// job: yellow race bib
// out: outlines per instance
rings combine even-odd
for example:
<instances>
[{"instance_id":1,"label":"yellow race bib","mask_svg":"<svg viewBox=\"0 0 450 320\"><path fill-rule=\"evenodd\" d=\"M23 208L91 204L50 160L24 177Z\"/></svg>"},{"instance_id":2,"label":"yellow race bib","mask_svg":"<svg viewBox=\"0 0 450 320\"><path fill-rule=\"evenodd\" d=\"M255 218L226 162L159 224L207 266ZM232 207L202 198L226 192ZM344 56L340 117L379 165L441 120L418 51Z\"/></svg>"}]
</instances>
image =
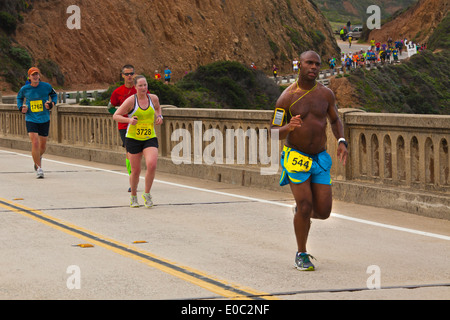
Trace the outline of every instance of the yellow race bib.
<instances>
[{"instance_id":1,"label":"yellow race bib","mask_svg":"<svg viewBox=\"0 0 450 320\"><path fill-rule=\"evenodd\" d=\"M30 101L30 108L31 112L42 112L43 110L43 105L42 100L38 100L34 101Z\"/></svg>"},{"instance_id":2,"label":"yellow race bib","mask_svg":"<svg viewBox=\"0 0 450 320\"><path fill-rule=\"evenodd\" d=\"M137 123L136 126L136 138L148 138L150 137L152 133L153 125L150 123Z\"/></svg>"},{"instance_id":3,"label":"yellow race bib","mask_svg":"<svg viewBox=\"0 0 450 320\"><path fill-rule=\"evenodd\" d=\"M292 173L303 172L308 172L311 168L313 161L314 160L310 158L291 149L288 153L287 158L286 156L284 165L287 171Z\"/></svg>"}]
</instances>

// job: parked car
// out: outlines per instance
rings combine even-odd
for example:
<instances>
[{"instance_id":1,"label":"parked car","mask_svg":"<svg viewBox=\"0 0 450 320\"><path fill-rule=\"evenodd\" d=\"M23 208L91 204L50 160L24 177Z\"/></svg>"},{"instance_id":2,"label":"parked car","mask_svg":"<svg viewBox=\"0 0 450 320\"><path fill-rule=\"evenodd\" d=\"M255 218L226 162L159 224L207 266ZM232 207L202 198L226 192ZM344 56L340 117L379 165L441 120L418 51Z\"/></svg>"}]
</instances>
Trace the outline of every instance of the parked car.
<instances>
[{"instance_id":1,"label":"parked car","mask_svg":"<svg viewBox=\"0 0 450 320\"><path fill-rule=\"evenodd\" d=\"M359 39L361 37L363 28L362 26L356 26L347 34L347 38L348 36L352 36L353 39Z\"/></svg>"}]
</instances>

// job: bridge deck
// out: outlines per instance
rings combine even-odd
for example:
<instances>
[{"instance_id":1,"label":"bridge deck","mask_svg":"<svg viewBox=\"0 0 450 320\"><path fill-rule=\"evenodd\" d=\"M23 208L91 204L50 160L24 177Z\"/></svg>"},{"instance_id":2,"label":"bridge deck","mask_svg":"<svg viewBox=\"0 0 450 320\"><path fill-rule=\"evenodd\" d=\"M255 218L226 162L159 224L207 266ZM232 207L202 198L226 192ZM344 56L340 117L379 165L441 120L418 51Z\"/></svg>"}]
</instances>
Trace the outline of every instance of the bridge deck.
<instances>
[{"instance_id":1,"label":"bridge deck","mask_svg":"<svg viewBox=\"0 0 450 320\"><path fill-rule=\"evenodd\" d=\"M0 149L0 244L2 248L0 267L0 299L235 299L254 298L292 300L317 299L450 299L450 221L434 219L388 210L334 201L333 216L325 221L313 221L309 242L309 251L316 259L316 272L301 273L293 268L295 249L290 194L265 191L158 173L152 191L155 206L151 209L129 207L128 180L125 167L95 163L48 155L42 160L46 179L36 179L29 152ZM382 285L380 290L367 289L378 284ZM142 195L142 180L137 195ZM94 247L83 247L79 244L89 244Z\"/></svg>"}]
</instances>

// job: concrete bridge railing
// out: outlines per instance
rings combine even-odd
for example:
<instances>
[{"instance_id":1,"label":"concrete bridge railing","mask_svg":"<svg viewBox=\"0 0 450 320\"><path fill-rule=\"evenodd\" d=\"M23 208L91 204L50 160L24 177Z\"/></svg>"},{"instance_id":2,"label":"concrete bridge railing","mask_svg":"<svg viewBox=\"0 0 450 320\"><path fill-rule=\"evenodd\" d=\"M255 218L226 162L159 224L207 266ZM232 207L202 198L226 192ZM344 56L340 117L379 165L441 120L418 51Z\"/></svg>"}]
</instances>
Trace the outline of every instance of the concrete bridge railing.
<instances>
[{"instance_id":1,"label":"concrete bridge railing","mask_svg":"<svg viewBox=\"0 0 450 320\"><path fill-rule=\"evenodd\" d=\"M353 109L339 109L349 147L349 158L346 166L341 166L336 158L336 142L329 127L328 151L333 159L332 177L334 197L341 200L391 208L430 216L450 219L450 116L391 114L368 113ZM277 145L270 137L271 111L178 108L171 106L163 106L164 124L156 128L160 146L158 168L164 171L239 184L280 190L277 183L279 178L277 158L282 147L282 141ZM52 110L48 152L77 158L121 164L124 160L124 152L115 122L104 107L98 107L60 104ZM14 105L2 104L0 108L0 146L29 150L24 118Z\"/></svg>"}]
</instances>

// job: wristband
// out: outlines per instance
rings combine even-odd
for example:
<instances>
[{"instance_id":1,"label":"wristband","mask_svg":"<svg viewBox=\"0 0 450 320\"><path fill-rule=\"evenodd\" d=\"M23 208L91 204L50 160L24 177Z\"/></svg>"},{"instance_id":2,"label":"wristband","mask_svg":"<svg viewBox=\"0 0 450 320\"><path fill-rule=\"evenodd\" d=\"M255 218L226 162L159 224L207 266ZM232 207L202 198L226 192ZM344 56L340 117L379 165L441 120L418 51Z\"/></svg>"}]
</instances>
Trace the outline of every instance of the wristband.
<instances>
[{"instance_id":1,"label":"wristband","mask_svg":"<svg viewBox=\"0 0 450 320\"><path fill-rule=\"evenodd\" d=\"M344 144L346 148L348 148L348 144L346 140L344 139L346 138L342 138L338 139L338 146L341 142L342 143Z\"/></svg>"}]
</instances>

